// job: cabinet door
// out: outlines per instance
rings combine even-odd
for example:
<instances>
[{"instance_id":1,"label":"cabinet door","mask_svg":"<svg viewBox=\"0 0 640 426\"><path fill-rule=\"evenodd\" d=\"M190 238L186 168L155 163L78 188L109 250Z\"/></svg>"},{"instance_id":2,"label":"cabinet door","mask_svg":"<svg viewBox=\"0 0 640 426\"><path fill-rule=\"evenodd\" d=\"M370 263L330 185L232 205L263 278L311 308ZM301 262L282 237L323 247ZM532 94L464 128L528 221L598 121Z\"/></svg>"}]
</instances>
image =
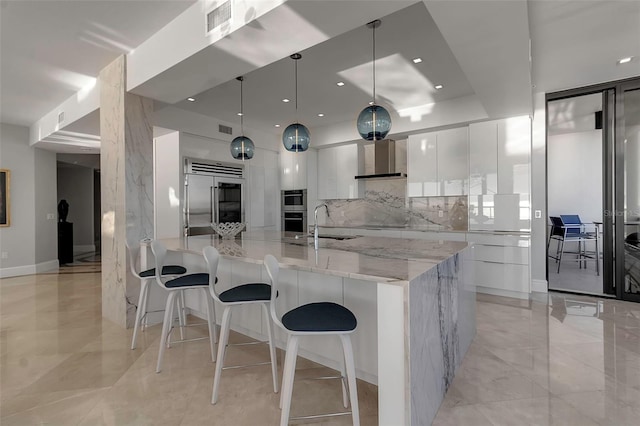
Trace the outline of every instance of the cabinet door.
<instances>
[{"instance_id":1,"label":"cabinet door","mask_svg":"<svg viewBox=\"0 0 640 426\"><path fill-rule=\"evenodd\" d=\"M280 184L282 190L289 190L293 189L292 161L292 153L282 150L279 155L280 169Z\"/></svg>"},{"instance_id":2,"label":"cabinet door","mask_svg":"<svg viewBox=\"0 0 640 426\"><path fill-rule=\"evenodd\" d=\"M470 124L469 129L469 176L470 182L469 195L492 195L498 193L498 173L497 134L498 124L494 121L480 123Z\"/></svg>"},{"instance_id":3,"label":"cabinet door","mask_svg":"<svg viewBox=\"0 0 640 426\"><path fill-rule=\"evenodd\" d=\"M529 178L531 139L531 127L529 117L524 116L505 119L498 122L497 137L498 192L504 194L529 194Z\"/></svg>"},{"instance_id":4,"label":"cabinet door","mask_svg":"<svg viewBox=\"0 0 640 426\"><path fill-rule=\"evenodd\" d=\"M326 148L318 150L318 199L321 200L337 198L337 176L336 153L334 148Z\"/></svg>"},{"instance_id":5,"label":"cabinet door","mask_svg":"<svg viewBox=\"0 0 640 426\"><path fill-rule=\"evenodd\" d=\"M468 191L467 189L468 175L468 131L466 127L458 128L441 131L437 133L437 166L438 182L440 189L439 194L445 196L466 195Z\"/></svg>"},{"instance_id":6,"label":"cabinet door","mask_svg":"<svg viewBox=\"0 0 640 426\"><path fill-rule=\"evenodd\" d=\"M407 195L410 197L433 196L440 195L437 174L438 170L437 141L437 132L426 133L408 136L407 145Z\"/></svg>"},{"instance_id":7,"label":"cabinet door","mask_svg":"<svg viewBox=\"0 0 640 426\"><path fill-rule=\"evenodd\" d=\"M281 190L303 189L307 189L307 174L306 170L307 152L297 153L282 150L280 154L281 184Z\"/></svg>"},{"instance_id":8,"label":"cabinet door","mask_svg":"<svg viewBox=\"0 0 640 426\"><path fill-rule=\"evenodd\" d=\"M334 148L336 156L336 168L337 198L342 199L351 199L358 198L358 187L355 177L358 173L358 147L355 143L351 145L345 145Z\"/></svg>"}]
</instances>

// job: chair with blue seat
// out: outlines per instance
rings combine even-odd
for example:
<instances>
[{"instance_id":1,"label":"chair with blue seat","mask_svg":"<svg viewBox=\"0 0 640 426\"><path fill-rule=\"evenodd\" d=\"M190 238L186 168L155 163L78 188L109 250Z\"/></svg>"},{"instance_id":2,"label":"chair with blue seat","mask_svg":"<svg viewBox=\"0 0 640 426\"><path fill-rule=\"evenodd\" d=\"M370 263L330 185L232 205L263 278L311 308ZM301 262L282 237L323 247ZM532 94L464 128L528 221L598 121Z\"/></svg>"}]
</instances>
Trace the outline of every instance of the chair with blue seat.
<instances>
[{"instance_id":1,"label":"chair with blue seat","mask_svg":"<svg viewBox=\"0 0 640 426\"><path fill-rule=\"evenodd\" d=\"M153 268L138 272L136 269L140 253L140 247L137 240L127 239L125 242L128 254L131 274L140 280L140 289L136 311L136 315L131 346L132 350L136 348L137 338L138 332L141 327L144 330L148 313L147 308L150 286L149 284L155 279L156 270ZM162 276L166 278L184 275L187 271L183 266L177 265L165 265L162 269Z\"/></svg>"},{"instance_id":2,"label":"chair with blue seat","mask_svg":"<svg viewBox=\"0 0 640 426\"><path fill-rule=\"evenodd\" d=\"M585 268L587 260L595 260L596 268L596 272L599 276L599 257L598 238L596 233L587 232L586 227L587 224L581 222L578 215L563 215L559 216L550 216L551 228L547 246L547 251L549 251L551 240L556 240L558 244L556 250L555 256L548 254L549 257L555 260L558 265L556 273L560 273L560 267L565 249L565 242L574 242L578 244L576 261L580 262L580 269L584 264ZM595 251L591 255L586 249L586 243L592 241L595 243ZM563 216L566 216L568 222L563 221Z\"/></svg>"},{"instance_id":3,"label":"chair with blue seat","mask_svg":"<svg viewBox=\"0 0 640 426\"><path fill-rule=\"evenodd\" d=\"M271 302L271 285L264 283L249 283L236 286L219 294L215 287L216 282L211 278L216 276L220 257L219 253L216 248L211 246L203 248L203 254L208 267L209 275L209 292L214 300L225 307L222 318L220 337L211 402L213 404L217 403L222 370L226 369L271 364L274 392L278 393L278 378L276 348L274 340L273 324L271 320L269 309ZM227 349L229 337L232 308L243 305L251 305L249 304L261 305L267 324L268 341L270 353L270 362L263 362L252 364L223 367ZM247 344L262 343L266 342L253 342Z\"/></svg>"},{"instance_id":4,"label":"chair with blue seat","mask_svg":"<svg viewBox=\"0 0 640 426\"><path fill-rule=\"evenodd\" d=\"M208 293L209 283L210 278L208 273L197 273L187 274L174 278L165 278L160 272L164 266L167 252L166 248L160 241L154 240L151 244L151 248L155 258L156 269L155 272L155 278L158 285L166 290L168 294L165 310L156 371L158 374L161 370L165 349L172 343L180 343L205 339L209 339L211 352L212 362L216 361L215 343L217 340L217 335L215 323L215 307L211 298ZM187 290L200 290L204 297L207 313L208 337L184 339L181 334L181 339L172 342L169 335L173 328L173 311L177 304L181 311L183 307L179 306L179 296L181 292ZM180 327L186 326L184 319L180 319ZM196 326L201 324L192 324L188 326ZM215 283L215 276L212 278ZM181 313L177 316L181 317Z\"/></svg>"},{"instance_id":5,"label":"chair with blue seat","mask_svg":"<svg viewBox=\"0 0 640 426\"><path fill-rule=\"evenodd\" d=\"M275 302L278 289L279 271L279 263L273 255L267 255L263 260L271 281L271 303L270 310L273 321L287 333L288 337L283 375L282 390L280 400L281 415L280 426L286 426L290 420L297 420L351 414L354 426L360 424L354 360L353 352L350 334L354 332L357 326L357 320L354 314L344 306L330 302L311 303L300 306L289 311L279 319L276 312ZM346 409L351 403L351 411L330 414L306 416L289 418L296 364L300 336L325 336L334 334L340 338L343 350L343 361L341 375L335 378L341 380L344 406Z\"/></svg>"}]
</instances>

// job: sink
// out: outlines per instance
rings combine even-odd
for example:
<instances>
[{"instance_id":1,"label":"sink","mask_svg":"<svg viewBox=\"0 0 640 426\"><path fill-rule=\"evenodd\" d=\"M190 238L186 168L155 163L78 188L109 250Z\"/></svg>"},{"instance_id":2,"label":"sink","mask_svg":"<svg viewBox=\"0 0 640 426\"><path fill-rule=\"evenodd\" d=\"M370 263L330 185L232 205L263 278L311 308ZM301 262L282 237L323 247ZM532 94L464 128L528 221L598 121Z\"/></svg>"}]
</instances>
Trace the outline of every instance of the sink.
<instances>
[{"instance_id":1,"label":"sink","mask_svg":"<svg viewBox=\"0 0 640 426\"><path fill-rule=\"evenodd\" d=\"M313 234L306 235L302 234L300 235L296 235L295 237L286 239L286 242L299 245L313 244ZM348 240L353 239L359 236L347 235L339 235L325 234L321 234L317 237L320 239L329 239L339 241L344 240Z\"/></svg>"}]
</instances>

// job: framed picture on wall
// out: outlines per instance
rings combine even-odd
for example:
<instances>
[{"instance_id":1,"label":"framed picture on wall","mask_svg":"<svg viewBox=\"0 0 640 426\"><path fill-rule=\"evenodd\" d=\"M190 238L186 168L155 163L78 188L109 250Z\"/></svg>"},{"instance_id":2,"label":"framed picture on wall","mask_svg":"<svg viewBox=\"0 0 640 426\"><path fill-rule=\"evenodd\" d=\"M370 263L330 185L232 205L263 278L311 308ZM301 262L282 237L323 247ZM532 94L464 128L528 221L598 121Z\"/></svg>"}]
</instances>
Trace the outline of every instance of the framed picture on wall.
<instances>
[{"instance_id":1,"label":"framed picture on wall","mask_svg":"<svg viewBox=\"0 0 640 426\"><path fill-rule=\"evenodd\" d=\"M6 169L0 169L0 227L9 226L10 224L10 170Z\"/></svg>"}]
</instances>

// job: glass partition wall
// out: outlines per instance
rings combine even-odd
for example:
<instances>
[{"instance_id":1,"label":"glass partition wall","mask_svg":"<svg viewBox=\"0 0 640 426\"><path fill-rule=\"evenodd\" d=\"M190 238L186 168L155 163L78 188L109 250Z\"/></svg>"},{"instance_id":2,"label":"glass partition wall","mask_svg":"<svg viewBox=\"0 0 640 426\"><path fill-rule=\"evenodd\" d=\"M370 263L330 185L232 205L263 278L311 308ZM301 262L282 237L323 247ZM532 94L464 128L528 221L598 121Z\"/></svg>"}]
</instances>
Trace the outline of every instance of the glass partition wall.
<instances>
[{"instance_id":1,"label":"glass partition wall","mask_svg":"<svg viewBox=\"0 0 640 426\"><path fill-rule=\"evenodd\" d=\"M550 289L596 294L607 294L625 300L640 301L640 245L638 236L640 232L640 78L626 80L547 94L547 171L548 253L547 277Z\"/></svg>"}]
</instances>

